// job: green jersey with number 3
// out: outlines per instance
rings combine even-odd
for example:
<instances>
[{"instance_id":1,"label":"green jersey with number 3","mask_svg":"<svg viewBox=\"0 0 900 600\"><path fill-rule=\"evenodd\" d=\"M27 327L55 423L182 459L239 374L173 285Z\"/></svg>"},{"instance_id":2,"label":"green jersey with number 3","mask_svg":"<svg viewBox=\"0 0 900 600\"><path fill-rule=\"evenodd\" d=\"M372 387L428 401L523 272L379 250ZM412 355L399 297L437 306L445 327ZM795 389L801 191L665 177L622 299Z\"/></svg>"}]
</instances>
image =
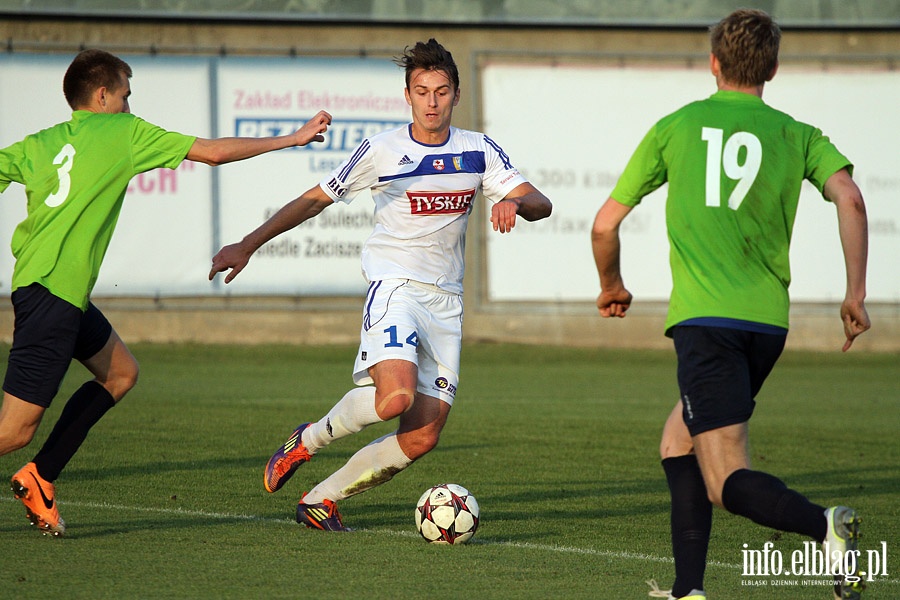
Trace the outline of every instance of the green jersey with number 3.
<instances>
[{"instance_id":1,"label":"green jersey with number 3","mask_svg":"<svg viewBox=\"0 0 900 600\"><path fill-rule=\"evenodd\" d=\"M819 130L770 107L755 95L722 90L707 99L691 103L658 121L640 143L610 196L627 206L636 206L644 197L668 181L666 216L673 283L665 330L688 319L710 317L734 319L788 328L790 286L789 246L803 180L808 180L821 192L828 178L844 167L852 171L852 165Z\"/></svg>"},{"instance_id":2,"label":"green jersey with number 3","mask_svg":"<svg viewBox=\"0 0 900 600\"><path fill-rule=\"evenodd\" d=\"M196 138L162 129L130 114L103 114L75 110L71 120L36 133L0 151L0 193L13 181L25 185L27 200L27 218L17 226L12 238L11 247L16 260L12 281L12 290L35 283L41 284L53 294L85 310L117 221L129 181L135 175L159 167L176 168L184 159Z\"/></svg>"}]
</instances>

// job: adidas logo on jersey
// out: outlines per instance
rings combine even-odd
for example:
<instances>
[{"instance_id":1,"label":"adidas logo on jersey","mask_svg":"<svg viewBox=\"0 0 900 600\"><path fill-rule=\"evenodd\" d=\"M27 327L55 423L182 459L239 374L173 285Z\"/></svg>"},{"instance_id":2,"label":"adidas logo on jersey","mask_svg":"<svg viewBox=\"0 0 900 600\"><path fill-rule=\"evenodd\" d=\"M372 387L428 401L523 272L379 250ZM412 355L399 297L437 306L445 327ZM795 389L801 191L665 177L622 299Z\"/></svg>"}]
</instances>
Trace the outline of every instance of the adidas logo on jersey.
<instances>
[{"instance_id":1,"label":"adidas logo on jersey","mask_svg":"<svg viewBox=\"0 0 900 600\"><path fill-rule=\"evenodd\" d=\"M398 166L410 165L415 163L406 155L404 155L398 163Z\"/></svg>"}]
</instances>

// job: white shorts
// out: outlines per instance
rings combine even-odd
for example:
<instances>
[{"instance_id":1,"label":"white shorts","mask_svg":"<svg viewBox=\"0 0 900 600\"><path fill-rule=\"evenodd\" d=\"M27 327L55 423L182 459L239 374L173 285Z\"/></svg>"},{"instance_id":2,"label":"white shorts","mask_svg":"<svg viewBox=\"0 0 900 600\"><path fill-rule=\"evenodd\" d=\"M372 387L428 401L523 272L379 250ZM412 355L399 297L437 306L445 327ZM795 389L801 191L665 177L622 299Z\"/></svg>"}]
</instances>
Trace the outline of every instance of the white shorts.
<instances>
[{"instance_id":1,"label":"white shorts","mask_svg":"<svg viewBox=\"0 0 900 600\"><path fill-rule=\"evenodd\" d=\"M461 347L463 307L461 295L445 291L435 286L405 279L371 281L364 306L360 345L353 373L354 382L359 385L373 384L367 370L379 362L390 359L400 359L415 363L418 368L417 392L436 398L452 405L457 388Z\"/></svg>"}]
</instances>

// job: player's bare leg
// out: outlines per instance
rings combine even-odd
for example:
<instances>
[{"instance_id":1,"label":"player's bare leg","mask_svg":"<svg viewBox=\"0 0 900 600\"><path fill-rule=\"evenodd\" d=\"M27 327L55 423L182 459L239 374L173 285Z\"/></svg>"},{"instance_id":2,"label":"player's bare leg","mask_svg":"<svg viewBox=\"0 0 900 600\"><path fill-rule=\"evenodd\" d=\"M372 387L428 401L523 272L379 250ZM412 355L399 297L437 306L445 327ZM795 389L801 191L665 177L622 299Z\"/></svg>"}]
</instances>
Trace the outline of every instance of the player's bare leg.
<instances>
[{"instance_id":1,"label":"player's bare leg","mask_svg":"<svg viewBox=\"0 0 900 600\"><path fill-rule=\"evenodd\" d=\"M107 390L114 401L118 403L136 384L139 376L139 366L136 360L126 345L114 329L112 330L109 340L98 353L82 362L87 369L94 375L97 382Z\"/></svg>"},{"instance_id":2,"label":"player's bare leg","mask_svg":"<svg viewBox=\"0 0 900 600\"><path fill-rule=\"evenodd\" d=\"M16 497L22 502L26 510L26 517L45 534L60 535L65 531L65 525L59 515L55 497L55 487L39 476L33 463L28 463L11 478L11 488ZM4 393L3 403L0 407L0 456L24 447L31 441L45 411L43 407L23 400L8 393Z\"/></svg>"},{"instance_id":3,"label":"player's bare leg","mask_svg":"<svg viewBox=\"0 0 900 600\"><path fill-rule=\"evenodd\" d=\"M44 408L4 392L2 405L0 405L0 456L4 455L24 447L31 441L44 413Z\"/></svg>"},{"instance_id":4,"label":"player's bare leg","mask_svg":"<svg viewBox=\"0 0 900 600\"><path fill-rule=\"evenodd\" d=\"M360 431L371 424L392 419L409 410L415 402L415 390L418 373L416 363L404 360L392 359L379 362L369 369L369 374L375 385L355 388L346 393L338 403L319 421L301 424L272 456L268 462L264 474L264 485L267 491L272 492L279 490L301 465L307 462L322 448L334 441ZM317 493L311 492L311 499L318 499Z\"/></svg>"},{"instance_id":5,"label":"player's bare leg","mask_svg":"<svg viewBox=\"0 0 900 600\"><path fill-rule=\"evenodd\" d=\"M382 361L371 367L368 372L375 384L376 393L375 400L375 408L378 415L382 420L389 420L399 416L413 408L417 396L416 391L418 376L418 369L416 364L409 361L397 359L391 359Z\"/></svg>"},{"instance_id":6,"label":"player's bare leg","mask_svg":"<svg viewBox=\"0 0 900 600\"><path fill-rule=\"evenodd\" d=\"M710 501L719 507L723 506L722 499L722 492L725 482L731 474L738 470L750 468L750 463L748 445L748 424L745 422L707 431L693 437L693 443Z\"/></svg>"},{"instance_id":7,"label":"player's bare leg","mask_svg":"<svg viewBox=\"0 0 900 600\"><path fill-rule=\"evenodd\" d=\"M264 474L264 486L270 493L279 490L301 465L307 462L321 449L336 440L360 431L368 425L393 418L409 408L413 401L417 373L415 364L408 361L398 360L387 360L376 364L368 371L376 385L355 388L346 393L336 405L319 421L301 424L272 456L267 463ZM318 497L314 492L310 501Z\"/></svg>"},{"instance_id":8,"label":"player's bare leg","mask_svg":"<svg viewBox=\"0 0 900 600\"><path fill-rule=\"evenodd\" d=\"M439 434L449 410L449 405L442 411L438 405L446 403L415 392L418 374L417 366L413 362L402 360L384 360L369 368L369 373L375 383L375 411L383 421L400 416L400 424L398 430L374 441L360 450L342 467L319 484L308 493L305 502L318 503L325 499L336 502L386 482L436 445Z\"/></svg>"},{"instance_id":9,"label":"player's bare leg","mask_svg":"<svg viewBox=\"0 0 900 600\"><path fill-rule=\"evenodd\" d=\"M673 409L666 421L661 438L660 449L660 454L662 459L687 455L693 453L694 449L693 441L687 428L683 420L683 403L679 400Z\"/></svg>"},{"instance_id":10,"label":"player's bare leg","mask_svg":"<svg viewBox=\"0 0 900 600\"><path fill-rule=\"evenodd\" d=\"M31 461L11 479L13 490L26 507L30 520L46 533L61 535L65 529L65 523L59 516L56 504L54 482L85 440L89 431L136 383L138 374L137 362L116 332L112 330L109 338L99 352L82 362L95 377L81 386L69 399L46 441ZM38 495L43 501L37 503Z\"/></svg>"},{"instance_id":11,"label":"player's bare leg","mask_svg":"<svg viewBox=\"0 0 900 600\"><path fill-rule=\"evenodd\" d=\"M436 398L417 393L414 407L400 417L400 424L397 434L399 444L404 453L413 460L420 458L437 446L441 432L449 415L451 405Z\"/></svg>"},{"instance_id":12,"label":"player's bare leg","mask_svg":"<svg viewBox=\"0 0 900 600\"><path fill-rule=\"evenodd\" d=\"M69 399L54 427L41 449L33 459L42 477L51 482L55 480L86 438L89 431L104 415L134 387L138 378L139 368L136 360L116 332L112 330L109 338L99 352L81 362L96 378L83 384Z\"/></svg>"},{"instance_id":13,"label":"player's bare leg","mask_svg":"<svg viewBox=\"0 0 900 600\"><path fill-rule=\"evenodd\" d=\"M385 483L436 446L442 429L449 415L450 405L435 398L414 392L418 373L414 363L400 360L389 360L376 364L369 372L376 384L376 412L385 420L399 416L400 422L398 430L374 441L355 453L346 464L315 487L300 500L296 519L309 527L332 530L345 530L335 506L336 502Z\"/></svg>"},{"instance_id":14,"label":"player's bare leg","mask_svg":"<svg viewBox=\"0 0 900 600\"><path fill-rule=\"evenodd\" d=\"M442 429L449 415L450 405L435 398L419 394L412 409L401 416L399 429L378 439L361 449L349 459L346 464L311 490L303 500L307 503L318 503L326 499L335 502L383 484L436 446Z\"/></svg>"}]
</instances>

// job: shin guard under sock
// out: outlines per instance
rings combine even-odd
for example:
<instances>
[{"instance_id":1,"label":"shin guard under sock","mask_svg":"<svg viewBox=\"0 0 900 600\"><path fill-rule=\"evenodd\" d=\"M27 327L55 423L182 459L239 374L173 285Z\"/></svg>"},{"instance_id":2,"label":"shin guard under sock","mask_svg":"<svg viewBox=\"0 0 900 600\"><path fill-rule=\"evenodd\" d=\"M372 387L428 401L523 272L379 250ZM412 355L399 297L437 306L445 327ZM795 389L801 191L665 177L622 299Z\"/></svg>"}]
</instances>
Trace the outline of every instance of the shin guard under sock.
<instances>
[{"instance_id":1,"label":"shin guard under sock","mask_svg":"<svg viewBox=\"0 0 900 600\"><path fill-rule=\"evenodd\" d=\"M824 539L827 529L827 521L824 515L825 508L812 503L806 498L797 492L788 488L781 480L767 473L745 469L740 469L731 474L724 483L722 493L723 506L730 512L750 519L756 523L777 530L804 534L820 542Z\"/></svg>"},{"instance_id":2,"label":"shin guard under sock","mask_svg":"<svg viewBox=\"0 0 900 600\"><path fill-rule=\"evenodd\" d=\"M708 498L706 487L695 454L663 459L662 465L666 475L671 497L671 513L670 517L673 555L675 563L676 577L671 594L676 597L688 595L693 589L702 590L712 521L712 505Z\"/></svg>"},{"instance_id":3,"label":"shin guard under sock","mask_svg":"<svg viewBox=\"0 0 900 600\"><path fill-rule=\"evenodd\" d=\"M55 481L63 469L84 441L89 430L116 403L110 393L99 383L94 380L87 382L70 397L48 438L33 460L40 476L49 482Z\"/></svg>"},{"instance_id":4,"label":"shin guard under sock","mask_svg":"<svg viewBox=\"0 0 900 600\"><path fill-rule=\"evenodd\" d=\"M396 474L408 467L413 461L403 453L395 432L377 439L361 449L350 458L346 464L316 486L306 495L304 502L312 504L327 499L337 502L386 482Z\"/></svg>"},{"instance_id":5,"label":"shin guard under sock","mask_svg":"<svg viewBox=\"0 0 900 600\"><path fill-rule=\"evenodd\" d=\"M338 403L331 409L327 415L317 422L313 422L302 434L302 440L306 448L314 454L323 447L336 440L358 432L369 425L383 421L376 412L375 403L375 386L356 387L346 393Z\"/></svg>"}]
</instances>

